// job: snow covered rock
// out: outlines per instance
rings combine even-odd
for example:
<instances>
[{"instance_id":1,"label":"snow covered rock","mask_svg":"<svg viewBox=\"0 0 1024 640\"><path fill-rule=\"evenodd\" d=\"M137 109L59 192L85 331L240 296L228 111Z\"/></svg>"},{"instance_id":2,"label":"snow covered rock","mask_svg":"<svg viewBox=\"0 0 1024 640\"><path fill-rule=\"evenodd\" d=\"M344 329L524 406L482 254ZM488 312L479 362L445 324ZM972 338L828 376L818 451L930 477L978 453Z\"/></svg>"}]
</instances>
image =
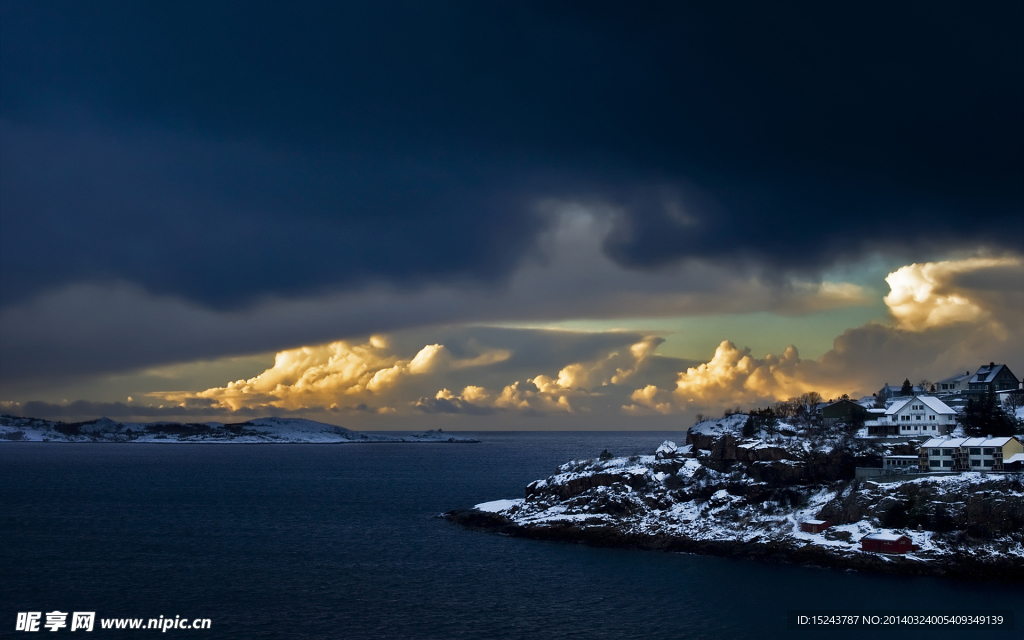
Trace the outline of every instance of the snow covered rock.
<instances>
[{"instance_id":1,"label":"snow covered rock","mask_svg":"<svg viewBox=\"0 0 1024 640\"><path fill-rule=\"evenodd\" d=\"M666 440L663 444L659 446L655 453L656 460L671 459L678 457L679 453L676 445L673 441Z\"/></svg>"}]
</instances>

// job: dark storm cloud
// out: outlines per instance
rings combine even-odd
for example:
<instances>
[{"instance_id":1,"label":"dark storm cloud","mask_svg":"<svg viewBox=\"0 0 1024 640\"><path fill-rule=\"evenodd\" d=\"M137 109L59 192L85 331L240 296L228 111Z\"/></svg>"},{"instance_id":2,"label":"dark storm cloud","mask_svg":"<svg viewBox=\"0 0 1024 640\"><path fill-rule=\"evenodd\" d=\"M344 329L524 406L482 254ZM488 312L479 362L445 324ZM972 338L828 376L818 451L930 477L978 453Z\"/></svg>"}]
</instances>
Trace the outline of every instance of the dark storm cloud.
<instances>
[{"instance_id":1,"label":"dark storm cloud","mask_svg":"<svg viewBox=\"0 0 1024 640\"><path fill-rule=\"evenodd\" d=\"M494 414L497 409L477 405L459 398L440 398L422 397L414 405L415 409L424 413L435 413L460 414L481 416Z\"/></svg>"},{"instance_id":2,"label":"dark storm cloud","mask_svg":"<svg viewBox=\"0 0 1024 640\"><path fill-rule=\"evenodd\" d=\"M171 417L220 415L229 413L218 408L197 406L187 407L175 406L169 407L145 405L136 405L119 402L96 402L84 400L79 400L64 404L57 404L39 401L30 401L25 403L21 411L16 413L29 417L45 416L51 419L66 417L76 417L89 416L122 418L127 417Z\"/></svg>"},{"instance_id":3,"label":"dark storm cloud","mask_svg":"<svg viewBox=\"0 0 1024 640\"><path fill-rule=\"evenodd\" d=\"M508 276L545 226L532 204L540 197L587 198L617 206L622 213L605 241L605 251L623 266L653 268L688 256L812 270L877 245L981 243L1021 249L1024 177L1024 44L1020 3L980 6L945 3L842 7L714 3L710 10L665 5L420 3L367 4L193 3L3 3L0 61L0 216L0 303L6 305L69 282L125 280L214 307L239 306L269 295L291 296L388 282L411 288L431 282L492 282Z\"/></svg>"}]
</instances>

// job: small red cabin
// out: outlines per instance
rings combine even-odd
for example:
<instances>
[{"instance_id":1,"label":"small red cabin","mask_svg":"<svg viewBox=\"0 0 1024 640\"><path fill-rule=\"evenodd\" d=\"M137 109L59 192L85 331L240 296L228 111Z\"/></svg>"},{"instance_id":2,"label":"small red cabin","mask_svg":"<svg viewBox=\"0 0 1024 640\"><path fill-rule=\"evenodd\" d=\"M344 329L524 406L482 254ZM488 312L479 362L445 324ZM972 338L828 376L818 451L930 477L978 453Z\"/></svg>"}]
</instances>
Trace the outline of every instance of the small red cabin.
<instances>
[{"instance_id":1,"label":"small red cabin","mask_svg":"<svg viewBox=\"0 0 1024 640\"><path fill-rule=\"evenodd\" d=\"M911 539L907 536L887 533L874 533L862 537L860 541L862 551L892 554L903 554L917 549L918 547L912 543Z\"/></svg>"},{"instance_id":2,"label":"small red cabin","mask_svg":"<svg viewBox=\"0 0 1024 640\"><path fill-rule=\"evenodd\" d=\"M831 521L825 520L808 520L800 523L800 530L803 532L815 534L820 533L832 526Z\"/></svg>"}]
</instances>

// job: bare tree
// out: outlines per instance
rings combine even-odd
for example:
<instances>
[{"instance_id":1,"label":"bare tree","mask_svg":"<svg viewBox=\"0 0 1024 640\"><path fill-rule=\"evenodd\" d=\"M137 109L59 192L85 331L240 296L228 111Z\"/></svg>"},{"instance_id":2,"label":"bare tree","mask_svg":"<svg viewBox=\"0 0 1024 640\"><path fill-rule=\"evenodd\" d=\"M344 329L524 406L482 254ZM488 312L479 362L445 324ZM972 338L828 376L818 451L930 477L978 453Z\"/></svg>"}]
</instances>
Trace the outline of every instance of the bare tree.
<instances>
[{"instance_id":1,"label":"bare tree","mask_svg":"<svg viewBox=\"0 0 1024 640\"><path fill-rule=\"evenodd\" d=\"M778 418L787 419L795 417L799 404L798 399L792 397L791 399L774 403L771 407Z\"/></svg>"},{"instance_id":2,"label":"bare tree","mask_svg":"<svg viewBox=\"0 0 1024 640\"><path fill-rule=\"evenodd\" d=\"M1024 391L1016 390L1005 394L1002 400L1002 405L1004 410L1011 418L1015 418L1017 410L1024 406Z\"/></svg>"},{"instance_id":3,"label":"bare tree","mask_svg":"<svg viewBox=\"0 0 1024 640\"><path fill-rule=\"evenodd\" d=\"M822 400L822 396L817 391L811 391L803 394L798 398L794 399L797 406L796 415L797 421L807 429L818 424L817 413L818 406Z\"/></svg>"}]
</instances>

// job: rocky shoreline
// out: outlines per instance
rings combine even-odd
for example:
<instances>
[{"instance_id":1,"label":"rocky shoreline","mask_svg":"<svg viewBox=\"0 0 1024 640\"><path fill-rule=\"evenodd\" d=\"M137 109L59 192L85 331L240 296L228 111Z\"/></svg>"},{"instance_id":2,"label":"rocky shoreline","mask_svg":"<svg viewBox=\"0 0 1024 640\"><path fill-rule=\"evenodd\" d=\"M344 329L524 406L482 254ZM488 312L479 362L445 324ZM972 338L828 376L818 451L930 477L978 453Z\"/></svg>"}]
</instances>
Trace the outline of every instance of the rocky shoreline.
<instances>
[{"instance_id":1,"label":"rocky shoreline","mask_svg":"<svg viewBox=\"0 0 1024 640\"><path fill-rule=\"evenodd\" d=\"M730 540L696 540L677 535L625 532L613 527L595 527L564 523L552 525L523 525L503 516L474 509L457 509L441 514L443 518L468 529L537 540L586 544L592 546L694 554L747 559L758 561L790 563L827 568L913 576L932 576L991 582L1024 583L1024 568L1019 564L970 557L932 562L926 562L901 556L874 554L840 555L810 544L799 546L777 541L753 542Z\"/></svg>"},{"instance_id":2,"label":"rocky shoreline","mask_svg":"<svg viewBox=\"0 0 1024 640\"><path fill-rule=\"evenodd\" d=\"M601 546L690 553L891 574L1024 583L1024 483L1017 477L967 473L955 476L927 477L892 483L860 482L854 478L854 466L909 445L859 441L841 434L759 434L741 437L742 416L693 427L683 448L667 441L654 455L580 460L563 464L555 475L528 484L522 499L500 500L442 514L443 518L467 528L518 537ZM902 556L863 551L858 541L867 534L907 535L916 549ZM833 525L818 533L803 532L802 521L825 519Z\"/></svg>"}]
</instances>

